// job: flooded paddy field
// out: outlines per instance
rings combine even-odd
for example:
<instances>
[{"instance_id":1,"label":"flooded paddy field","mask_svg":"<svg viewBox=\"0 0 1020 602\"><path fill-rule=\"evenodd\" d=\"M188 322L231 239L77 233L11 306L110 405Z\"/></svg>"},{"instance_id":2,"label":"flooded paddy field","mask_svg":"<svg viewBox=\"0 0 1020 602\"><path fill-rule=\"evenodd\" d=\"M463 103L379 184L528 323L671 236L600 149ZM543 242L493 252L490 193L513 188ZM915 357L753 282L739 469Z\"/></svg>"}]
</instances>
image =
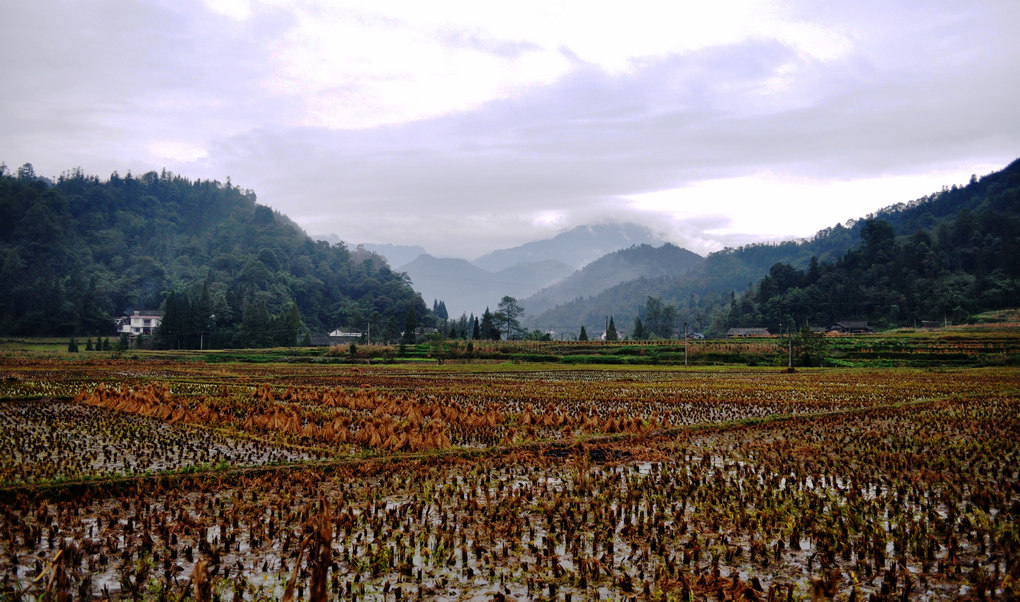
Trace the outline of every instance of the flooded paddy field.
<instances>
[{"instance_id":1,"label":"flooded paddy field","mask_svg":"<svg viewBox=\"0 0 1020 602\"><path fill-rule=\"evenodd\" d=\"M945 371L899 370L820 370L786 374L763 370L532 370L518 366L422 368L340 368L333 366L78 365L62 370L24 362L4 367L0 421L10 452L0 459L0 593L30 598L64 591L83 598L310 599L758 599L800 597L916 599L1017 596L1020 499L1020 379L1007 368Z\"/></svg>"}]
</instances>

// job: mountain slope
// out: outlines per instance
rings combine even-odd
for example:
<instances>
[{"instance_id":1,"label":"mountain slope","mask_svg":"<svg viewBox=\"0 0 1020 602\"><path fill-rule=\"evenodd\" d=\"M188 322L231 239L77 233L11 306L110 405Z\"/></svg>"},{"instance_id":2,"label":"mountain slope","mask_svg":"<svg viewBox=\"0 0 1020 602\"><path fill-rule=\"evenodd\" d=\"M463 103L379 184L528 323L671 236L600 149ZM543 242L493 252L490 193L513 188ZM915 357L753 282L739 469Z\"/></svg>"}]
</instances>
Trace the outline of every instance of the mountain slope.
<instances>
[{"instance_id":1,"label":"mountain slope","mask_svg":"<svg viewBox=\"0 0 1020 602\"><path fill-rule=\"evenodd\" d=\"M576 269L609 253L635 245L644 244L657 244L662 242L649 228L633 224L608 223L584 226L580 226L549 239L528 243L514 248L497 250L474 260L472 263L489 271L496 272L518 264L549 260L555 260L566 264Z\"/></svg>"},{"instance_id":2,"label":"mountain slope","mask_svg":"<svg viewBox=\"0 0 1020 602\"><path fill-rule=\"evenodd\" d=\"M1020 162L1015 162L1003 170L972 182L967 187L947 189L910 202L892 206L861 219L822 230L807 241L751 245L709 254L701 265L680 277L662 278L643 278L619 284L593 297L574 300L528 318L529 328L576 330L579 323L595 329L604 323L604 315L615 315L618 329L624 333L629 332L636 318L641 317L648 297L655 297L675 307L677 315L692 322L699 322L707 332L715 319L714 333L724 332L728 322L729 307L737 292L748 290L765 277L775 263L787 264L798 269L808 268L812 258L822 262L835 262L860 245L868 219L879 219L887 223L896 237L909 237L921 230L933 233L935 239L946 238L953 227L948 223L965 210L985 212L981 207L992 207L1000 215L1018 211L1020 204L1013 195ZM1020 234L1015 232L1012 237L995 235L1006 249ZM947 230L939 235L943 224Z\"/></svg>"},{"instance_id":3,"label":"mountain slope","mask_svg":"<svg viewBox=\"0 0 1020 602\"><path fill-rule=\"evenodd\" d=\"M211 181L191 181L174 174L150 172L138 177L113 175L107 182L76 170L63 174L55 185L36 178L0 177L0 276L0 332L14 334L106 334L113 330L113 317L131 309L157 309L171 291L208 298L214 324L200 326L214 330L219 345L244 344L235 339L247 310L253 306L272 314L284 314L294 302L306 326L317 332L341 326L356 326L377 312L376 331L399 330L410 307L422 316L428 315L423 302L400 275L391 271L380 256L312 240L285 216L257 203L253 192Z\"/></svg>"},{"instance_id":4,"label":"mountain slope","mask_svg":"<svg viewBox=\"0 0 1020 602\"><path fill-rule=\"evenodd\" d=\"M622 333L629 333L635 320L641 313L649 296L660 298L666 303L675 306L679 315L688 316L689 321L706 323L712 310L729 298L731 292L744 290L765 275L774 263L783 261L805 266L812 256L837 258L859 239L853 230L838 225L824 231L806 243L785 242L777 244L756 244L712 253L690 270L678 276L642 277L612 286L593 296L577 298L540 313L531 313L526 320L528 328L575 332L581 323L589 329L603 327L605 316L614 316L617 328Z\"/></svg>"},{"instance_id":5,"label":"mountain slope","mask_svg":"<svg viewBox=\"0 0 1020 602\"><path fill-rule=\"evenodd\" d=\"M685 249L667 243L658 248L646 244L634 246L608 254L587 265L567 278L523 300L522 304L528 312L537 315L559 304L581 297L593 296L620 283L641 278L675 277L685 273L703 261L702 257Z\"/></svg>"},{"instance_id":6,"label":"mountain slope","mask_svg":"<svg viewBox=\"0 0 1020 602\"><path fill-rule=\"evenodd\" d=\"M885 211L862 223L862 244L834 262L812 262L805 271L777 262L755 288L730 305L727 323L778 328L783 313L794 322L825 325L848 319L865 320L880 328L934 322L962 322L971 314L1017 306L1020 299L1020 162L961 189L948 190L925 203L893 211Z\"/></svg>"}]
</instances>

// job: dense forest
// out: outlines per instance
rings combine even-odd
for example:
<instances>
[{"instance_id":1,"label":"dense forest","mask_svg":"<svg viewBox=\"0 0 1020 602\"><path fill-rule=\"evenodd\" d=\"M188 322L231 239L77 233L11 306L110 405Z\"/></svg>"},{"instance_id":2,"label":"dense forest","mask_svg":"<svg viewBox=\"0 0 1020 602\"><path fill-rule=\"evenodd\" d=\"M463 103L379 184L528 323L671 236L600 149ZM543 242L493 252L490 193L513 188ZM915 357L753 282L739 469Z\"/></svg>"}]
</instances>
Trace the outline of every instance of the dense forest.
<instances>
[{"instance_id":1,"label":"dense forest","mask_svg":"<svg viewBox=\"0 0 1020 602\"><path fill-rule=\"evenodd\" d=\"M14 173L0 172L0 278L0 333L23 335L112 335L115 316L137 309L162 309L167 312L162 343L169 346L255 346L296 343L296 336L339 328L365 330L371 322L374 337L397 339L410 309L427 321L432 315L403 275L391 271L381 256L312 240L288 218L256 202L255 194L226 182L190 180L167 172L120 176L116 172L105 182L78 169L63 173L55 183L36 176L28 163Z\"/></svg>"},{"instance_id":2,"label":"dense forest","mask_svg":"<svg viewBox=\"0 0 1020 602\"><path fill-rule=\"evenodd\" d=\"M875 327L918 325L925 321L960 323L977 312L1020 306L1020 161L1004 170L961 188L948 190L912 207L884 211L863 222L861 229L862 244L836 261L823 263L813 259L805 270L780 262L751 290L731 303L727 321L730 326L766 326L776 330L782 317L798 325L825 325L844 319L868 320Z\"/></svg>"},{"instance_id":3,"label":"dense forest","mask_svg":"<svg viewBox=\"0 0 1020 602\"><path fill-rule=\"evenodd\" d=\"M575 330L581 323L596 329L611 314L628 337L639 323L646 324L649 311L659 307L676 319L660 334L676 336L685 320L696 330L719 336L729 327L778 326L780 303L786 318L823 327L835 320L866 319L881 327L914 324L923 320L960 321L979 311L1019 304L1017 275L1020 253L1020 160L1002 170L979 179L974 176L968 186L948 188L907 203L896 204L859 220L825 229L806 241L748 245L712 253L698 267L679 277L643 278L619 284L593 297L580 298L530 318L530 327ZM644 336L656 334L644 327Z\"/></svg>"}]
</instances>

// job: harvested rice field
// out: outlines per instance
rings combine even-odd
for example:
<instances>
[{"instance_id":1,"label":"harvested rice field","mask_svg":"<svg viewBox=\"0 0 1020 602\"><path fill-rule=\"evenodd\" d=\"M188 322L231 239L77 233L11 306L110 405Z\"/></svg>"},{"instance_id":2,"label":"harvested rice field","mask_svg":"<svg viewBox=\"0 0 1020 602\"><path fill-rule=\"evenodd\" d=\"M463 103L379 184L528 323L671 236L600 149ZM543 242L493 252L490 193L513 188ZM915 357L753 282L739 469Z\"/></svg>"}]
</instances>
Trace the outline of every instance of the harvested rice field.
<instances>
[{"instance_id":1,"label":"harvested rice field","mask_svg":"<svg viewBox=\"0 0 1020 602\"><path fill-rule=\"evenodd\" d=\"M773 369L581 368L519 364L419 366L241 365L159 361L0 359L0 513L0 598L263 600L490 600L884 599L1006 598L1020 596L1020 533L1020 374L1014 368L921 369L820 369L786 373Z\"/></svg>"}]
</instances>

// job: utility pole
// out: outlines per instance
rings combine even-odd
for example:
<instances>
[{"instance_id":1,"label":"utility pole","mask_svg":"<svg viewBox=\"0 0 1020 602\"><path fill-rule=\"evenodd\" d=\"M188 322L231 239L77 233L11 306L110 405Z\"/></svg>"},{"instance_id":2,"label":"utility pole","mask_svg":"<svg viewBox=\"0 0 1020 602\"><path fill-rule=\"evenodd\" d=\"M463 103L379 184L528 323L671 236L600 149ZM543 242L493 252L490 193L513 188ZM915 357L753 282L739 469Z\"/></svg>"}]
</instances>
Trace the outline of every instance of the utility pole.
<instances>
[{"instance_id":1,"label":"utility pole","mask_svg":"<svg viewBox=\"0 0 1020 602\"><path fill-rule=\"evenodd\" d=\"M789 351L788 362L788 369L792 371L793 367L792 366L792 317L791 320L791 326L788 326L788 347Z\"/></svg>"},{"instance_id":2,"label":"utility pole","mask_svg":"<svg viewBox=\"0 0 1020 602\"><path fill-rule=\"evenodd\" d=\"M684 353L685 363L685 367L689 366L688 365L688 350L687 327L687 321L685 320L683 321L684 333L684 347L685 355Z\"/></svg>"},{"instance_id":3,"label":"utility pole","mask_svg":"<svg viewBox=\"0 0 1020 602\"><path fill-rule=\"evenodd\" d=\"M788 369L792 370L792 324L788 324L787 328L788 332ZM780 337L783 325L783 305L780 297L779 306L779 323L780 331L779 335Z\"/></svg>"}]
</instances>

